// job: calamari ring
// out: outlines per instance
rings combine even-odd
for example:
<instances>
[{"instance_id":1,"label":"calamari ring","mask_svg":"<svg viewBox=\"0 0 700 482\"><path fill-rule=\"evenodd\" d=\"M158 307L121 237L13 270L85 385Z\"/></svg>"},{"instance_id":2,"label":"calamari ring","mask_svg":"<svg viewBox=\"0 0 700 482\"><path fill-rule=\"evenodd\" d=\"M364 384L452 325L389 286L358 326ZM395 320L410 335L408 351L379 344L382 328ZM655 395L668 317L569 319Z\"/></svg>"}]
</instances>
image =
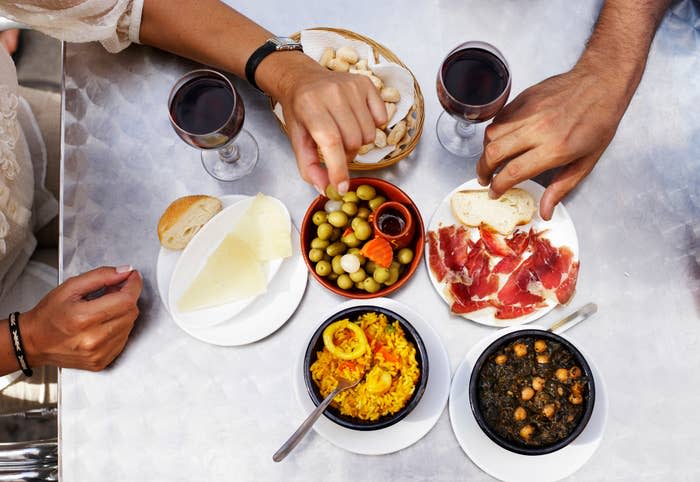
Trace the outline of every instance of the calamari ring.
<instances>
[{"instance_id":1,"label":"calamari ring","mask_svg":"<svg viewBox=\"0 0 700 482\"><path fill-rule=\"evenodd\" d=\"M343 360L352 360L360 357L367 351L369 345L364 332L358 325L347 320L341 320L331 324L324 329L323 336L324 345L332 355ZM357 346L348 352L341 350L334 342L334 336L336 332L346 328L353 332L359 342Z\"/></svg>"}]
</instances>

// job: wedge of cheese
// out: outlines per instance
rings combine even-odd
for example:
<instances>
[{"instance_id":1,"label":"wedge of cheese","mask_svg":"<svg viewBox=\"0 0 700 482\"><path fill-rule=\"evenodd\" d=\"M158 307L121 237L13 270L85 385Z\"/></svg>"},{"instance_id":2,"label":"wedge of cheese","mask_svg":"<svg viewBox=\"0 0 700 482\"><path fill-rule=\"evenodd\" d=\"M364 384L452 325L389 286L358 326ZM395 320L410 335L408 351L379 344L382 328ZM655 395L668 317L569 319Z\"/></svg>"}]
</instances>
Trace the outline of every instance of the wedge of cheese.
<instances>
[{"instance_id":1,"label":"wedge of cheese","mask_svg":"<svg viewBox=\"0 0 700 482\"><path fill-rule=\"evenodd\" d=\"M249 245L258 260L265 262L273 259L290 257L292 253L291 234L291 223L287 213L277 200L259 193L254 199L251 205L233 230L233 234Z\"/></svg>"},{"instance_id":2,"label":"wedge of cheese","mask_svg":"<svg viewBox=\"0 0 700 482\"><path fill-rule=\"evenodd\" d=\"M229 234L209 257L204 267L197 275L189 287L178 301L178 309L183 312L191 311L237 301L262 294L266 291L267 282L262 263L259 262L254 252L249 245L234 234Z\"/></svg>"}]
</instances>

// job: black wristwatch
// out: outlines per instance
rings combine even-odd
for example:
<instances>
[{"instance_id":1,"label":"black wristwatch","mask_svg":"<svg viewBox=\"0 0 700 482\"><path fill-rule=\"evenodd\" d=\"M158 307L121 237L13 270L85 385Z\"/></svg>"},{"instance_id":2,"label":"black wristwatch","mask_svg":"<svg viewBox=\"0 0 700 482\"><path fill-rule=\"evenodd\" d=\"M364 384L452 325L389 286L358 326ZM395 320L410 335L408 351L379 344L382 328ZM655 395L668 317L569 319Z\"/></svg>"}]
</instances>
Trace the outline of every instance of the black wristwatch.
<instances>
[{"instance_id":1,"label":"black wristwatch","mask_svg":"<svg viewBox=\"0 0 700 482\"><path fill-rule=\"evenodd\" d=\"M280 51L304 51L301 43L297 42L290 38L286 37L272 37L252 53L247 62L245 68L245 74L249 83L257 89L262 91L258 86L255 80L255 73L262 60L272 53Z\"/></svg>"}]
</instances>

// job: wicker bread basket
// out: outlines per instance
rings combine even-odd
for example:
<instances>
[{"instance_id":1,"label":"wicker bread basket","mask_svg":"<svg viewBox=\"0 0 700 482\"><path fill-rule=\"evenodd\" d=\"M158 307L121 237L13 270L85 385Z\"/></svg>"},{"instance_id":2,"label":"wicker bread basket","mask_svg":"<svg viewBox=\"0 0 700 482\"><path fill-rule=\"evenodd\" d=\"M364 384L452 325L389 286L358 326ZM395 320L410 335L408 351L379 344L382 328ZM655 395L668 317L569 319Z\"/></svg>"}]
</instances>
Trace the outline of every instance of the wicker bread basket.
<instances>
[{"instance_id":1,"label":"wicker bread basket","mask_svg":"<svg viewBox=\"0 0 700 482\"><path fill-rule=\"evenodd\" d=\"M389 49L369 38L348 30L323 27L316 27L308 30L319 30L332 32L350 40L356 40L366 43L371 47L375 62L379 62L381 57L406 69L412 75L414 86L414 104L407 116L414 116L415 124L409 131L410 139L407 143L399 144L395 150L377 163L371 164L358 163L353 161L348 163L348 169L355 171L366 171L379 169L393 165L408 156L416 147L422 132L424 121L424 100L418 83L410 69ZM300 41L300 31L290 36L296 41ZM274 98L270 98L270 105L273 110L277 102ZM287 133L285 125L277 119L283 131Z\"/></svg>"}]
</instances>

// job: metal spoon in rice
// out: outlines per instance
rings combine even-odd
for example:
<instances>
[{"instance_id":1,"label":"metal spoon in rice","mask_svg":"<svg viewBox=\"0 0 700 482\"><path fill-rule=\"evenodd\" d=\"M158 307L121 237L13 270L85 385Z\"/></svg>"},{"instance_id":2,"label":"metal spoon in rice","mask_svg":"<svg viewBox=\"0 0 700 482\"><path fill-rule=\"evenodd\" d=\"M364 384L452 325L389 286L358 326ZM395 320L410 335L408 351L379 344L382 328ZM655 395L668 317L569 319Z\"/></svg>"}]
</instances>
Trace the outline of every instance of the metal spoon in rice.
<instances>
[{"instance_id":1,"label":"metal spoon in rice","mask_svg":"<svg viewBox=\"0 0 700 482\"><path fill-rule=\"evenodd\" d=\"M358 377L356 381L340 378L337 388L330 393L316 408L273 456L274 462L280 462L291 452L307 433L335 397L341 392L357 385L365 377Z\"/></svg>"}]
</instances>

